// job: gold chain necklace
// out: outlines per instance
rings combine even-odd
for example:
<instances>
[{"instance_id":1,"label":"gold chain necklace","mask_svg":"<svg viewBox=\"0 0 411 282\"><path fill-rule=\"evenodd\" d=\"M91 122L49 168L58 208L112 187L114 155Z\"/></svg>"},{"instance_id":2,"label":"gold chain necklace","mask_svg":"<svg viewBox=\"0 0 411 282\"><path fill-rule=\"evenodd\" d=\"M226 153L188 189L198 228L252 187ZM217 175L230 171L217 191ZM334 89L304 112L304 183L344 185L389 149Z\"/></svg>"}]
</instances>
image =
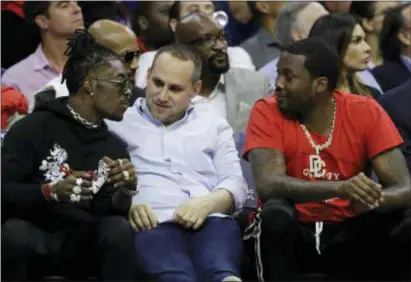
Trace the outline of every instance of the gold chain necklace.
<instances>
[{"instance_id":1,"label":"gold chain necklace","mask_svg":"<svg viewBox=\"0 0 411 282\"><path fill-rule=\"evenodd\" d=\"M324 144L320 145L315 144L310 133L304 124L300 123L300 125L304 132L310 144L314 149L317 156L319 156L320 152L321 151L329 147L332 143L334 127L335 127L336 113L336 102L334 98L333 99L333 117L331 127L331 131L329 135L328 139Z\"/></svg>"},{"instance_id":2,"label":"gold chain necklace","mask_svg":"<svg viewBox=\"0 0 411 282\"><path fill-rule=\"evenodd\" d=\"M74 109L67 104L67 107L70 112L75 120L76 120L82 124L86 127L88 128L92 128L94 129L99 128L99 125L93 123L88 121L82 117L81 116L81 115L74 111Z\"/></svg>"}]
</instances>

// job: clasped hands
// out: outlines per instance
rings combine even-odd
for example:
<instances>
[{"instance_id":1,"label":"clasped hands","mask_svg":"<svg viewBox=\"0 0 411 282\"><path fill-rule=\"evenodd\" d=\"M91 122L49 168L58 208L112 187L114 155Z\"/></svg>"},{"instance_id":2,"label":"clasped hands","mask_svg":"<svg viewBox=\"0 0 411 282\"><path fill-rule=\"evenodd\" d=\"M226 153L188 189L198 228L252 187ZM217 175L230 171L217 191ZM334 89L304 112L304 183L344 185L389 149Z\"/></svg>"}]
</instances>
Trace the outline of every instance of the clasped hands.
<instances>
[{"instance_id":1,"label":"clasped hands","mask_svg":"<svg viewBox=\"0 0 411 282\"><path fill-rule=\"evenodd\" d=\"M209 210L207 200L201 197L188 200L182 203L175 211L173 215L173 222L178 224L187 229L198 230L202 226L204 222L207 218L211 211ZM136 231L150 230L157 227L158 223L158 219L154 211L150 206L146 205L134 205L130 208L129 215L129 222L133 229Z\"/></svg>"},{"instance_id":2,"label":"clasped hands","mask_svg":"<svg viewBox=\"0 0 411 282\"><path fill-rule=\"evenodd\" d=\"M91 173L84 171L74 171L64 179L56 183L54 187L54 191L59 201L69 203L80 203L92 201L94 195L92 188L93 175ZM134 167L128 159L119 159L114 161L107 157L103 157L108 169L107 182L112 184L116 187L123 187L126 189L135 190L137 180Z\"/></svg>"},{"instance_id":3,"label":"clasped hands","mask_svg":"<svg viewBox=\"0 0 411 282\"><path fill-rule=\"evenodd\" d=\"M366 176L362 173L361 173L345 181L338 187L337 192L340 197L351 201L351 206L354 212L358 214L366 212L379 207L383 200L382 190L382 186Z\"/></svg>"}]
</instances>

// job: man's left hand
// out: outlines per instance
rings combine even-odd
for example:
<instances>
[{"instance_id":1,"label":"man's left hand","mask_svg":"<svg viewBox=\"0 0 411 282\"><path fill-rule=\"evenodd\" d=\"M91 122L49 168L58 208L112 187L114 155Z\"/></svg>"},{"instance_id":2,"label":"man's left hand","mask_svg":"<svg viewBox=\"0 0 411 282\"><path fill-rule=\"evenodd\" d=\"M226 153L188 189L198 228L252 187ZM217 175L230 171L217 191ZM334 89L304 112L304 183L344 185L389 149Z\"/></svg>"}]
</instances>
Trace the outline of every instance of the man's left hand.
<instances>
[{"instance_id":1,"label":"man's left hand","mask_svg":"<svg viewBox=\"0 0 411 282\"><path fill-rule=\"evenodd\" d=\"M202 226L204 222L207 218L210 212L208 207L207 200L202 198L195 198L186 201L179 206L174 213L173 218L175 222L188 229L192 229L197 230Z\"/></svg>"},{"instance_id":2,"label":"man's left hand","mask_svg":"<svg viewBox=\"0 0 411 282\"><path fill-rule=\"evenodd\" d=\"M104 157L104 160L108 166L109 169L107 182L112 184L116 187L124 187L131 190L135 190L137 183L137 179L134 166L132 164L128 159L119 159L114 161L108 157Z\"/></svg>"}]
</instances>

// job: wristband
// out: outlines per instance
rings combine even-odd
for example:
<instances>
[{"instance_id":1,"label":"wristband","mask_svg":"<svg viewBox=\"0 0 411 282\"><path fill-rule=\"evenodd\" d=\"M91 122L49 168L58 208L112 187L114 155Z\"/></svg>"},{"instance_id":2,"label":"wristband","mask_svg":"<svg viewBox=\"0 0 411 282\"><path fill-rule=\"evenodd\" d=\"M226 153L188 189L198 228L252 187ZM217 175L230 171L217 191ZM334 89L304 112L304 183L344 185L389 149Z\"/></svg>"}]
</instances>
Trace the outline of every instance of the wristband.
<instances>
[{"instance_id":1,"label":"wristband","mask_svg":"<svg viewBox=\"0 0 411 282\"><path fill-rule=\"evenodd\" d=\"M58 201L58 197L56 193L55 192L55 188L56 182L53 182L49 183L42 185L41 189L44 197L48 202L53 200L54 201Z\"/></svg>"}]
</instances>

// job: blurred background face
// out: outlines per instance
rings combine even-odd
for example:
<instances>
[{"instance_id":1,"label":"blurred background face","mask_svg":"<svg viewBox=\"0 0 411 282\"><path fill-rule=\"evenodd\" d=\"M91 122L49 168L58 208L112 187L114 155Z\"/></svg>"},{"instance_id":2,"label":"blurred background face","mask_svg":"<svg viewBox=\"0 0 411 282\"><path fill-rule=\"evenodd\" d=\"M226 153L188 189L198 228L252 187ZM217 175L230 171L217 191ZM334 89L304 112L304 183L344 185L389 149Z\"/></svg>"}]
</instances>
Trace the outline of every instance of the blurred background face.
<instances>
[{"instance_id":1,"label":"blurred background face","mask_svg":"<svg viewBox=\"0 0 411 282\"><path fill-rule=\"evenodd\" d=\"M411 56L411 5L410 5L405 8L402 11L403 24L403 28L400 30L400 34L398 36L400 40L403 45L404 54L410 54L407 56Z\"/></svg>"},{"instance_id":2,"label":"blurred background face","mask_svg":"<svg viewBox=\"0 0 411 282\"><path fill-rule=\"evenodd\" d=\"M325 6L331 13L338 12L345 12L343 13L349 12L351 5L352 1L323 1Z\"/></svg>"},{"instance_id":3,"label":"blurred background face","mask_svg":"<svg viewBox=\"0 0 411 282\"><path fill-rule=\"evenodd\" d=\"M385 13L391 8L398 6L400 3L400 1L374 1L374 18L372 19L372 23L375 34L379 34L382 28L383 22L385 17Z\"/></svg>"},{"instance_id":4,"label":"blurred background face","mask_svg":"<svg viewBox=\"0 0 411 282\"><path fill-rule=\"evenodd\" d=\"M148 26L145 32L150 42L154 42L156 46L154 47L157 49L169 43L174 41L174 36L170 29L168 25L169 21L169 11L174 1L153 1L153 2L147 16L148 20Z\"/></svg>"},{"instance_id":5,"label":"blurred background face","mask_svg":"<svg viewBox=\"0 0 411 282\"><path fill-rule=\"evenodd\" d=\"M192 84L192 77L194 69L194 63L191 61L183 61L173 57L170 53L162 53L153 64L152 69L148 72L146 92L146 102L149 109L154 118L155 118L165 125L169 125L182 117L189 106L192 99L200 89Z\"/></svg>"},{"instance_id":6,"label":"blurred background face","mask_svg":"<svg viewBox=\"0 0 411 282\"><path fill-rule=\"evenodd\" d=\"M348 45L343 59L343 68L349 71L361 71L366 69L369 62L371 58L370 55L371 47L365 42L365 35L364 31L361 26L357 24L354 29L352 33L351 40Z\"/></svg>"},{"instance_id":7,"label":"blurred background face","mask_svg":"<svg viewBox=\"0 0 411 282\"><path fill-rule=\"evenodd\" d=\"M234 19L239 22L243 24L247 23L252 19L253 15L247 2L248 1L228 1L228 6L231 14Z\"/></svg>"},{"instance_id":8,"label":"blurred background face","mask_svg":"<svg viewBox=\"0 0 411 282\"><path fill-rule=\"evenodd\" d=\"M214 4L210 1L205 1L201 2L197 1L181 1L180 4L180 19L190 14L195 13L202 12L210 16L213 16L214 11L215 13L215 8Z\"/></svg>"},{"instance_id":9,"label":"blurred background face","mask_svg":"<svg viewBox=\"0 0 411 282\"><path fill-rule=\"evenodd\" d=\"M95 90L93 91L94 95L94 107L101 117L111 120L119 121L123 120L123 116L129 105L129 101L131 94L131 84L128 78L128 71L121 60L111 59L109 63L101 67L94 73L88 76Z\"/></svg>"},{"instance_id":10,"label":"blurred background face","mask_svg":"<svg viewBox=\"0 0 411 282\"><path fill-rule=\"evenodd\" d=\"M275 89L277 104L281 112L293 119L299 119L315 107L316 97L313 91L311 78L304 66L305 57L301 55L296 55L285 52L283 52L277 64L277 73L278 73L275 84L276 89Z\"/></svg>"},{"instance_id":11,"label":"blurred background face","mask_svg":"<svg viewBox=\"0 0 411 282\"><path fill-rule=\"evenodd\" d=\"M77 1L57 1L51 3L48 10L48 17L45 17L46 20L42 21L40 28L56 35L62 36L66 37L72 35L76 29L84 28L84 23L82 14L81 9L77 3ZM37 17L43 17L42 15Z\"/></svg>"},{"instance_id":12,"label":"blurred background face","mask_svg":"<svg viewBox=\"0 0 411 282\"><path fill-rule=\"evenodd\" d=\"M297 16L297 19L299 23L299 38L297 39L303 39L307 38L312 27L316 20L323 16L328 14L328 11L320 4L316 2L311 2L311 3L307 5L304 9L299 12Z\"/></svg>"}]
</instances>

